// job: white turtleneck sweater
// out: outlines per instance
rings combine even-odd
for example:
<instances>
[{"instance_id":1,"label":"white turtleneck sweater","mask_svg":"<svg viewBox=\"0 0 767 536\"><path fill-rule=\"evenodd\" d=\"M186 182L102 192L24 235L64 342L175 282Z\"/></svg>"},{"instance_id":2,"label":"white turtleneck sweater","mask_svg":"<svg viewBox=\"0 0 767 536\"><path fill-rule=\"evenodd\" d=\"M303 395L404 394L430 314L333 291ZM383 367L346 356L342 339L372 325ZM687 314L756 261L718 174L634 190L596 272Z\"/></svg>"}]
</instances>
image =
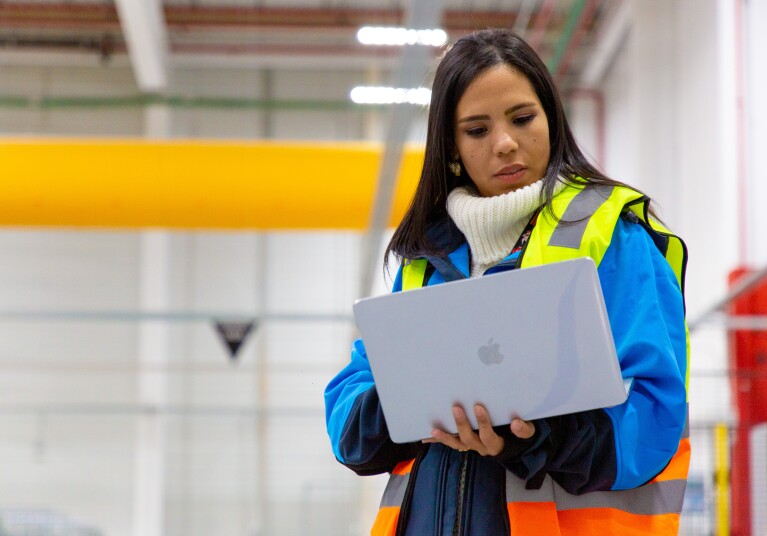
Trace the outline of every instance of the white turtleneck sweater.
<instances>
[{"instance_id":1,"label":"white turtleneck sweater","mask_svg":"<svg viewBox=\"0 0 767 536\"><path fill-rule=\"evenodd\" d=\"M450 192L447 201L447 209L451 218L467 239L471 252L471 277L481 276L486 270L504 258L509 254L519 238L533 213L541 204L541 193L543 181L539 181L514 191L492 197L481 197L473 188L457 187ZM564 184L558 183L554 193L560 191Z\"/></svg>"}]
</instances>

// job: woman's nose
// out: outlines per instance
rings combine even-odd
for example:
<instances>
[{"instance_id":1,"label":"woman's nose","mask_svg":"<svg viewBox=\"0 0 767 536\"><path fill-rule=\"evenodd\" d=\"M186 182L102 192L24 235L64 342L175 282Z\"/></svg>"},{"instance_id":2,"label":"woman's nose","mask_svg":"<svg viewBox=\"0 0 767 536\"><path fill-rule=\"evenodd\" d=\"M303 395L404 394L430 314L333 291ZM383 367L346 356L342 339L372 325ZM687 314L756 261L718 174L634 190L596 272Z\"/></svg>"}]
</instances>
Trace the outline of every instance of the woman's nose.
<instances>
[{"instance_id":1,"label":"woman's nose","mask_svg":"<svg viewBox=\"0 0 767 536\"><path fill-rule=\"evenodd\" d=\"M495 141L494 153L499 154L506 154L513 151L517 151L518 145L514 137L509 132L505 131L499 133Z\"/></svg>"}]
</instances>

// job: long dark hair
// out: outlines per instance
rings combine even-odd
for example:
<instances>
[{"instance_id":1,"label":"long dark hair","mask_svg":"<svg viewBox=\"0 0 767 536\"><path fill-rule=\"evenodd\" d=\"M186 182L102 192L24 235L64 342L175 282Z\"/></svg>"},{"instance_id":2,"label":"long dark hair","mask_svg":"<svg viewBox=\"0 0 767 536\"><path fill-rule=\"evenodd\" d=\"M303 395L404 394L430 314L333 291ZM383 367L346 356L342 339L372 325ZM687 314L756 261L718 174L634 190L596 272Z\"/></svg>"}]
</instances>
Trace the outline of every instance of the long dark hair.
<instances>
[{"instance_id":1,"label":"long dark hair","mask_svg":"<svg viewBox=\"0 0 767 536\"><path fill-rule=\"evenodd\" d=\"M529 79L544 109L548 122L550 142L550 159L543 179L542 206L550 209L555 187L561 176L567 181L593 184L624 185L605 175L589 162L577 145L571 131L555 84L546 66L532 48L514 32L504 29L485 29L462 37L444 54L435 73L429 110L424 163L419 183L409 208L387 247L384 259L385 268L391 252L399 258L415 258L427 255L445 256L450 253L428 239L427 230L431 225L448 217L446 204L447 196L454 187L471 184L471 180L464 170L459 176L452 175L447 166L455 150L454 127L456 107L461 97L471 82L486 70L499 65L509 65L520 71Z\"/></svg>"}]
</instances>

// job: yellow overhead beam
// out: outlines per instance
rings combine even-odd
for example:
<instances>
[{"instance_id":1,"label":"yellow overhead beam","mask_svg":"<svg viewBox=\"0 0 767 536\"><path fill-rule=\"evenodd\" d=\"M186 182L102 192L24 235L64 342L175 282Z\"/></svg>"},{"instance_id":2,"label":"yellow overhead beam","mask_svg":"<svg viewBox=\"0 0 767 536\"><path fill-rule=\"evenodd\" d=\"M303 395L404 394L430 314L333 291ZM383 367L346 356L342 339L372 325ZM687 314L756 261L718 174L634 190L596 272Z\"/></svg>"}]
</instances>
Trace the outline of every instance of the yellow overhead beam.
<instances>
[{"instance_id":1,"label":"yellow overhead beam","mask_svg":"<svg viewBox=\"0 0 767 536\"><path fill-rule=\"evenodd\" d=\"M21 226L120 228L285 229L364 229L368 224L374 198L382 149L380 144L358 143L310 143L167 141L101 140L0 140L0 226ZM393 227L399 222L407 207L420 175L423 158L422 147L407 147L401 163L390 222Z\"/></svg>"}]
</instances>

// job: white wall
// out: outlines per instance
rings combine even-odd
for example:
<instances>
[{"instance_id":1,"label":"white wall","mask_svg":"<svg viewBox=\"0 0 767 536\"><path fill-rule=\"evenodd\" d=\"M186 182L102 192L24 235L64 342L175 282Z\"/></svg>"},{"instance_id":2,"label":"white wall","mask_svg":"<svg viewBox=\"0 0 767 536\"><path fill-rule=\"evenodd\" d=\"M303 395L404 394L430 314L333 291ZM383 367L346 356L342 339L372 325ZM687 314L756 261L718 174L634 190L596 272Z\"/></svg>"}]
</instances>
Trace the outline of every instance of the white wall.
<instances>
[{"instance_id":1,"label":"white wall","mask_svg":"<svg viewBox=\"0 0 767 536\"><path fill-rule=\"evenodd\" d=\"M158 415L166 437L152 447L164 450L164 478L149 481L164 486L160 534L360 534L377 505L383 479L358 479L334 460L325 432L322 393L327 382L347 360L354 329L350 320L352 302L356 297L361 237L356 233L175 232L162 235L160 255L167 260L164 304L177 314L160 321L141 321L132 316L144 304L146 269L141 266L145 234L129 232L7 229L0 233L0 367L0 422L5 431L0 446L0 511L44 509L111 536L135 535L140 516L134 513L134 490L141 473L135 454L142 445L136 424L146 418L147 400L139 392L138 374L157 375L165 386ZM135 106L94 109L32 107L28 109L0 108L0 135L139 136L168 130L172 137L344 140L382 137L385 115L382 111L224 109L170 107L158 116L170 124L148 127L149 114ZM337 73L184 69L174 72L171 93L188 97L345 101L350 88L364 80L366 73L345 70ZM59 96L121 97L135 92L130 71L122 65L95 67L3 67L0 94L35 98ZM259 326L232 363L209 321L198 319L203 312L257 315ZM168 341L168 356L153 365L140 365L142 326L156 326ZM21 319L11 312L124 311L130 315L125 320ZM374 292L385 292L389 284L378 276ZM308 314L329 319L301 320L290 317ZM416 120L411 136L423 134Z\"/></svg>"},{"instance_id":2,"label":"white wall","mask_svg":"<svg viewBox=\"0 0 767 536\"><path fill-rule=\"evenodd\" d=\"M184 290L171 304L174 311L267 315L234 363L229 359L210 322L170 321L169 390L165 419L168 425L167 446L166 534L345 533L349 509L360 512L359 491L364 484L334 461L325 435L322 402L324 385L347 358L352 329L349 321L268 320L268 315L349 315L356 288L356 260L361 238L353 233L331 234L173 233L171 284ZM140 409L136 386L137 322L3 320L0 420L5 431L0 447L0 463L4 476L0 484L0 506L5 509L49 508L86 521L111 535L132 535L133 423ZM0 280L15 287L0 299L0 311L101 310L136 311L138 290L136 233L44 231L8 231L0 234L0 250L4 259Z\"/></svg>"},{"instance_id":3,"label":"white wall","mask_svg":"<svg viewBox=\"0 0 767 536\"><path fill-rule=\"evenodd\" d=\"M767 36L764 30L767 23L767 3L752 1L745 3L743 11L743 27L745 42L744 60L745 74L744 86L745 98L746 158L747 163L746 180L748 198L745 204L747 228L747 240L746 263L761 268L767 264L767 245L762 234L767 227L767 216L762 200L767 199L767 171L761 161L762 150L767 142L767 106L764 96L767 91L767 70L762 53L767 45Z\"/></svg>"}]
</instances>

